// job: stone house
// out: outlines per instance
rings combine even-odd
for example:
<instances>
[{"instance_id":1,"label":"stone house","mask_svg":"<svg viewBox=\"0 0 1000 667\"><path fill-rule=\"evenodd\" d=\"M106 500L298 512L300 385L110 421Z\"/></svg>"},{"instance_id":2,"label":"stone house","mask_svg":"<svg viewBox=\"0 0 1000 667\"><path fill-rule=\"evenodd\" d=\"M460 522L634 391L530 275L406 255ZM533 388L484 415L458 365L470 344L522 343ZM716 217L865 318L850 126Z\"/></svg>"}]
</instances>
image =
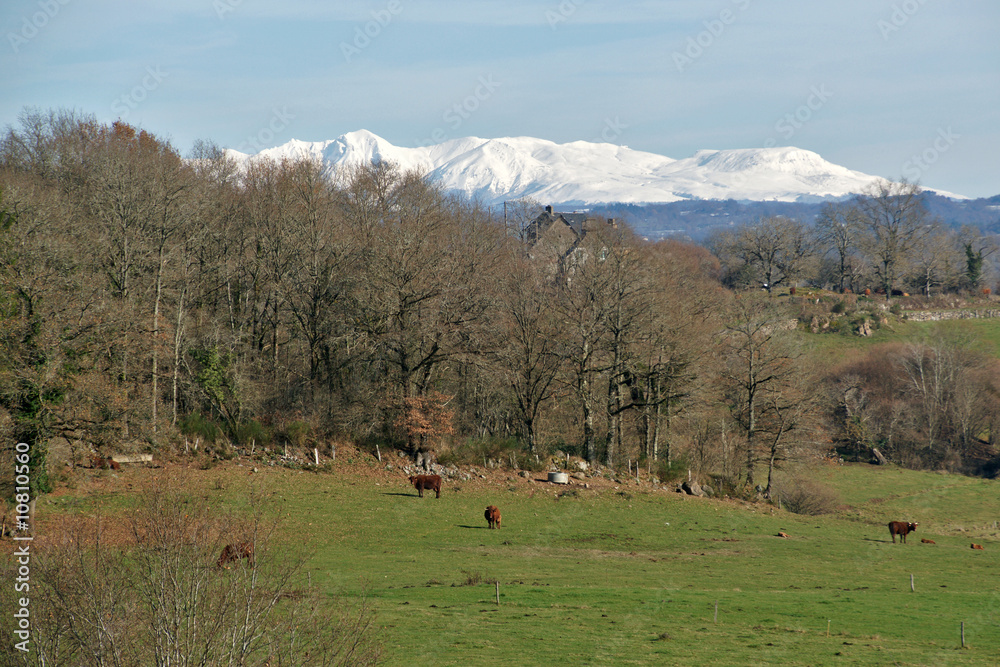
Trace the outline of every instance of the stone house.
<instances>
[{"instance_id":1,"label":"stone house","mask_svg":"<svg viewBox=\"0 0 1000 667\"><path fill-rule=\"evenodd\" d=\"M557 274L567 275L575 264L583 260L585 251L582 245L587 233L604 228L617 229L617 221L613 219L606 219L586 213L562 213L554 211L552 205L547 205L541 213L525 227L524 238L528 248L529 257L553 266Z\"/></svg>"}]
</instances>

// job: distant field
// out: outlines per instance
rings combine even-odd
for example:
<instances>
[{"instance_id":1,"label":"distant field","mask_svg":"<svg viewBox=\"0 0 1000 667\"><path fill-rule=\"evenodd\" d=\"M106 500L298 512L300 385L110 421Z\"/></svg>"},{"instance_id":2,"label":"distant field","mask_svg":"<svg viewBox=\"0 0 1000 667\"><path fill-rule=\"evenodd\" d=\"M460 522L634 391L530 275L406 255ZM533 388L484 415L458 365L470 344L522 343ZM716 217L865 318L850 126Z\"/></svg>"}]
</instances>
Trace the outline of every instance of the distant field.
<instances>
[{"instance_id":1,"label":"distant field","mask_svg":"<svg viewBox=\"0 0 1000 667\"><path fill-rule=\"evenodd\" d=\"M418 498L401 474L387 473L373 461L356 462L336 475L275 470L249 477L239 466L192 472L186 483L212 503L232 503L252 481L270 488L283 515L289 549L309 548L311 576L329 591L354 598L365 589L377 604L389 665L659 665L826 664L994 665L1000 652L1000 596L998 575L1000 498L997 482L860 465L819 468L814 476L841 492L845 508L835 516L801 517L765 505L690 498L633 485L572 489L500 475L464 484L447 483L441 498ZM44 511L81 511L99 499L106 508L126 504L128 497L107 493L80 501L66 495L44 500ZM885 523L894 519L920 522L907 545L891 543ZM482 510L489 503L501 507L504 528L488 531ZM145 471L127 471L109 484L138 483ZM969 647L959 648L962 621ZM985 545L984 552L969 549L972 540ZM500 581L500 606L495 603L495 581ZM920 543L921 536L936 540L935 546Z\"/></svg>"},{"instance_id":2,"label":"distant field","mask_svg":"<svg viewBox=\"0 0 1000 667\"><path fill-rule=\"evenodd\" d=\"M1000 318L985 319L949 320L938 322L896 322L875 331L871 337L865 337L844 333L830 333L814 334L798 331L798 336L807 349L819 355L822 361L835 362L880 344L913 341L931 337L937 329L950 332L963 334L983 347L984 351L1000 359Z\"/></svg>"}]
</instances>

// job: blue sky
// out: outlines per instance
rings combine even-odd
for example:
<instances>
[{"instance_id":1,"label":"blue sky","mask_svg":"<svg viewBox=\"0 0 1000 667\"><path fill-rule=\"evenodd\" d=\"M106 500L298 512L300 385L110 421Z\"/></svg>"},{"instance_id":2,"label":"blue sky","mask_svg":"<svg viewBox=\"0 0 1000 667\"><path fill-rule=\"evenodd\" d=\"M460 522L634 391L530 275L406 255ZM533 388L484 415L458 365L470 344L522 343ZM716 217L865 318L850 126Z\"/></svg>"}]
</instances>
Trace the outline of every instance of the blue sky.
<instances>
[{"instance_id":1,"label":"blue sky","mask_svg":"<svg viewBox=\"0 0 1000 667\"><path fill-rule=\"evenodd\" d=\"M184 154L198 138L251 152L295 139L319 141L364 128L404 147L460 137L534 136L555 141L608 141L681 159L697 150L795 145L852 169L975 197L1000 195L1000 3L995 0L663 0L659 1L391 0L329 2L241 0L116 1L112 0L6 0L0 8L0 125L13 124L24 107L77 109L109 122L120 117L168 139Z\"/></svg>"}]
</instances>

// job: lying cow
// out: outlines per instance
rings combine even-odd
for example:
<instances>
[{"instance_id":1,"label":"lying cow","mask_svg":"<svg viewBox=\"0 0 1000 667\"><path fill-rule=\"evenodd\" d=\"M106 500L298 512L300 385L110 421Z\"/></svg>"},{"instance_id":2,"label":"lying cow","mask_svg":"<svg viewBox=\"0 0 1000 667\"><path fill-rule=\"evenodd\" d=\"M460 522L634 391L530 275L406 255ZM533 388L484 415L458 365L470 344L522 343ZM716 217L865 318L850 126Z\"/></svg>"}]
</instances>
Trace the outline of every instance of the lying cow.
<instances>
[{"instance_id":1,"label":"lying cow","mask_svg":"<svg viewBox=\"0 0 1000 667\"><path fill-rule=\"evenodd\" d=\"M254 547L252 543L248 542L239 542L241 543L227 544L223 549L217 562L217 567L229 569L227 564L236 562L243 558L247 559L249 565L253 568L254 562Z\"/></svg>"},{"instance_id":2,"label":"lying cow","mask_svg":"<svg viewBox=\"0 0 1000 667\"><path fill-rule=\"evenodd\" d=\"M419 497L423 497L423 490L432 490L436 492L436 497L440 499L441 481L440 475L417 475L409 477L409 481L418 491Z\"/></svg>"},{"instance_id":3,"label":"lying cow","mask_svg":"<svg viewBox=\"0 0 1000 667\"><path fill-rule=\"evenodd\" d=\"M491 505L486 508L484 515L489 524L489 529L499 529L501 526L501 514L496 506Z\"/></svg>"},{"instance_id":4,"label":"lying cow","mask_svg":"<svg viewBox=\"0 0 1000 667\"><path fill-rule=\"evenodd\" d=\"M921 543L930 544L936 544L936 542L930 539L925 538L921 538Z\"/></svg>"},{"instance_id":5,"label":"lying cow","mask_svg":"<svg viewBox=\"0 0 1000 667\"><path fill-rule=\"evenodd\" d=\"M977 544L973 543L972 545L971 543L971 549L978 550L982 550L985 548L981 545Z\"/></svg>"},{"instance_id":6,"label":"lying cow","mask_svg":"<svg viewBox=\"0 0 1000 667\"><path fill-rule=\"evenodd\" d=\"M893 521L888 524L888 527L894 544L896 535L900 535L901 543L906 543L906 535L910 532L916 531L918 523L910 523L897 521Z\"/></svg>"}]
</instances>

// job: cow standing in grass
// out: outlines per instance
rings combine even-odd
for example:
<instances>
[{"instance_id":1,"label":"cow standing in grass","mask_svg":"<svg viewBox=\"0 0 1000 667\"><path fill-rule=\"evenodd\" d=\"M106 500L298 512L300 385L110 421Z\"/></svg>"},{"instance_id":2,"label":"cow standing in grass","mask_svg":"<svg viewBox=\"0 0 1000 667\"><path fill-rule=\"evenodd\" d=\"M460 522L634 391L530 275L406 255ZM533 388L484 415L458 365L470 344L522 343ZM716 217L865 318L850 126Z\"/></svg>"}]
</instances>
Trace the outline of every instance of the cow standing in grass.
<instances>
[{"instance_id":1,"label":"cow standing in grass","mask_svg":"<svg viewBox=\"0 0 1000 667\"><path fill-rule=\"evenodd\" d=\"M910 532L916 531L918 523L914 522L912 523L896 521L891 521L888 526L893 543L895 543L896 535L899 535L901 543L906 543L906 535Z\"/></svg>"},{"instance_id":2,"label":"cow standing in grass","mask_svg":"<svg viewBox=\"0 0 1000 667\"><path fill-rule=\"evenodd\" d=\"M417 475L409 477L409 481L418 491L419 497L423 497L423 490L432 490L436 492L436 497L440 499L440 493L442 481L440 475Z\"/></svg>"},{"instance_id":3,"label":"cow standing in grass","mask_svg":"<svg viewBox=\"0 0 1000 667\"><path fill-rule=\"evenodd\" d=\"M499 529L501 525L501 514L496 506L491 505L486 508L484 516L488 522L490 529Z\"/></svg>"},{"instance_id":4,"label":"cow standing in grass","mask_svg":"<svg viewBox=\"0 0 1000 667\"><path fill-rule=\"evenodd\" d=\"M222 551L217 562L217 567L229 569L228 564L237 562L241 559L247 559L249 565L253 568L254 562L254 547L252 543L248 542L240 542L242 543L227 544Z\"/></svg>"}]
</instances>

